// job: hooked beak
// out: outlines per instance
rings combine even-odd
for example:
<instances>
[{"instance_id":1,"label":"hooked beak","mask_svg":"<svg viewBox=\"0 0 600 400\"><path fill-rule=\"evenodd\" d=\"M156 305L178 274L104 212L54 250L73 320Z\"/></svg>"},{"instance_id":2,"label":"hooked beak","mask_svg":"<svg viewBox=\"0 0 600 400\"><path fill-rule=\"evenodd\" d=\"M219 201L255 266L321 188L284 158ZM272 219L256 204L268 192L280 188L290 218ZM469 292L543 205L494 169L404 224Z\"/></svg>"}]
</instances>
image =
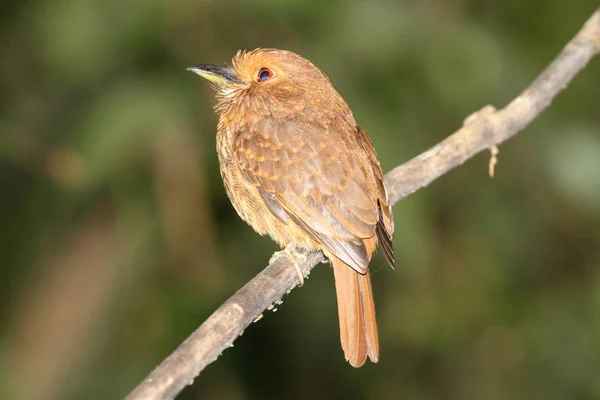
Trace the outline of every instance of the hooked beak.
<instances>
[{"instance_id":1,"label":"hooked beak","mask_svg":"<svg viewBox=\"0 0 600 400\"><path fill-rule=\"evenodd\" d=\"M231 66L223 65L223 66L207 64L198 64L200 65L195 65L188 68L185 70L195 73L200 76L206 79L217 86L221 86L233 83L242 83L242 81L236 77L234 70Z\"/></svg>"}]
</instances>

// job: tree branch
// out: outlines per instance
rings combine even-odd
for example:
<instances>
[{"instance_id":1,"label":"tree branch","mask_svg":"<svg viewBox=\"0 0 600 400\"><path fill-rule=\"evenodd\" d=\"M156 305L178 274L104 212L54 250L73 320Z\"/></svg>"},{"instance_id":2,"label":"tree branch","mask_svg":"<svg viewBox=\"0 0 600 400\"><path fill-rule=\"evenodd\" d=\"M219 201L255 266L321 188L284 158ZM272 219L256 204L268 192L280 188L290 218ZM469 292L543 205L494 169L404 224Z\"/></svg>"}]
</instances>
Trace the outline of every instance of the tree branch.
<instances>
[{"instance_id":1,"label":"tree branch","mask_svg":"<svg viewBox=\"0 0 600 400\"><path fill-rule=\"evenodd\" d=\"M570 41L556 58L529 87L503 109L496 111L490 105L466 119L463 127L437 145L388 173L385 177L386 184L391 204L395 203L461 164L483 150L493 148L522 130L546 108L557 94L563 89L600 49L600 8L590 18L578 34ZM267 267L223 304L128 396L127 400L156 399L172 399L187 385L191 384L203 369L218 358L251 323L300 283L294 266L283 256ZM326 260L321 252L304 252L308 259L299 267L306 277L315 265Z\"/></svg>"}]
</instances>

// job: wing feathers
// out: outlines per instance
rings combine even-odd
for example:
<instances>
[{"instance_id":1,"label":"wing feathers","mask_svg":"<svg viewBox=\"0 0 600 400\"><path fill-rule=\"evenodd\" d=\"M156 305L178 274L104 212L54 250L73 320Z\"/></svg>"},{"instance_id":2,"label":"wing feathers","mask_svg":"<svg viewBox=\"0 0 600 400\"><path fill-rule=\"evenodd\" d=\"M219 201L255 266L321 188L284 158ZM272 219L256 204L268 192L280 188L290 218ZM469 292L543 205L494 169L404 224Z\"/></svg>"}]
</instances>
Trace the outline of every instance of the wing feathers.
<instances>
[{"instance_id":1,"label":"wing feathers","mask_svg":"<svg viewBox=\"0 0 600 400\"><path fill-rule=\"evenodd\" d=\"M331 131L335 128L305 121L265 119L240 133L237 146L237 160L242 173L258 190L270 211L282 222L287 223L290 218L314 240L322 244L336 256L360 273L367 272L369 256L361 239L371 238L375 233L382 243L387 259L394 258L390 240L391 212L388 207L380 168L369 140L366 152L356 152L361 136L367 137L363 130L359 130L353 134ZM384 217L383 225L378 222Z\"/></svg>"}]
</instances>

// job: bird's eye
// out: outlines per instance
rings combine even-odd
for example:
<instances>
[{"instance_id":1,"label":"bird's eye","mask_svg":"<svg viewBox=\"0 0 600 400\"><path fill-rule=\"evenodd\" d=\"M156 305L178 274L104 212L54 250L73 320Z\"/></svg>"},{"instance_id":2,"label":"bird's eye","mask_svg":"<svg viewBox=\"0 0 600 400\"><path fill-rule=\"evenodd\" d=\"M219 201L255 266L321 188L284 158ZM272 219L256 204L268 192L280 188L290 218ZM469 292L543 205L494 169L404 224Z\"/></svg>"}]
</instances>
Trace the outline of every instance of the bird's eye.
<instances>
[{"instance_id":1,"label":"bird's eye","mask_svg":"<svg viewBox=\"0 0 600 400\"><path fill-rule=\"evenodd\" d=\"M258 80L259 82L263 82L269 79L273 76L273 72L270 69L266 68L261 68L258 74Z\"/></svg>"}]
</instances>

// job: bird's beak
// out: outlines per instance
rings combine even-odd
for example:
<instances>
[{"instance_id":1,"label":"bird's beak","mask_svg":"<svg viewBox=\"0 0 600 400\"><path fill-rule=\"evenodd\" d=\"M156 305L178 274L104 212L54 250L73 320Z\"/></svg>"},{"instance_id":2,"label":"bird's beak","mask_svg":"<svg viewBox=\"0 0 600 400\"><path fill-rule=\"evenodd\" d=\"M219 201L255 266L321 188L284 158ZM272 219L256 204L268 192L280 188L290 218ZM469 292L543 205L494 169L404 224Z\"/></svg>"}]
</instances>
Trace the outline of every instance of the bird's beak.
<instances>
[{"instance_id":1,"label":"bird's beak","mask_svg":"<svg viewBox=\"0 0 600 400\"><path fill-rule=\"evenodd\" d=\"M187 67L187 71L191 71L204 78L216 85L219 86L227 85L233 83L242 83L237 77L232 67L226 65L220 66L221 65L202 64L199 65L195 65L188 68Z\"/></svg>"}]
</instances>

